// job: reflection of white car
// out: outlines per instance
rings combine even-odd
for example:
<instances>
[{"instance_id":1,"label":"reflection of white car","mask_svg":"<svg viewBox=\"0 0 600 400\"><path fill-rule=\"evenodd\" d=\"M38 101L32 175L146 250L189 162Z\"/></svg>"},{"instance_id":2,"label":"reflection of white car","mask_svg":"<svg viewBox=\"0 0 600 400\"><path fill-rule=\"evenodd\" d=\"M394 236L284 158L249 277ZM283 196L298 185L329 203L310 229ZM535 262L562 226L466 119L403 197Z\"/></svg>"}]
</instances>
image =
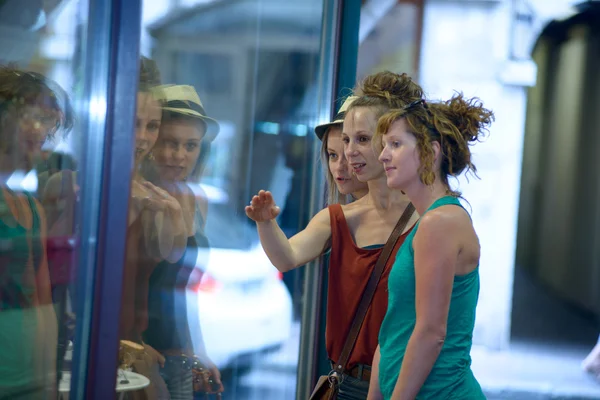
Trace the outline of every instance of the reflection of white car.
<instances>
[{"instance_id":1,"label":"reflection of white car","mask_svg":"<svg viewBox=\"0 0 600 400\"><path fill-rule=\"evenodd\" d=\"M198 312L205 346L209 356L219 368L224 368L249 355L276 348L282 345L290 336L292 321L292 306L291 295L282 280L282 276L272 265L259 245L247 250L212 248L198 257L198 267L205 271L197 291L197 308L189 302L192 297L188 297L188 310ZM194 347L198 349L198 336L192 332Z\"/></svg>"}]
</instances>

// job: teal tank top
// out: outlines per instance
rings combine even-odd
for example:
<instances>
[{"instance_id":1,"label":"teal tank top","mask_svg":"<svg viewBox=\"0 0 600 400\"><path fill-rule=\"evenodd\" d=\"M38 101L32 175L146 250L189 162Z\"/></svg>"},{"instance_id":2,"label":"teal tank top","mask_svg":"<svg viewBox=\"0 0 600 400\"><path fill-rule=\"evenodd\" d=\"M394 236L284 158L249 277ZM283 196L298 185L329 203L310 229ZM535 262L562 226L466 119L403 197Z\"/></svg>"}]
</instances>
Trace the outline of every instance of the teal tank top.
<instances>
[{"instance_id":1,"label":"teal tank top","mask_svg":"<svg viewBox=\"0 0 600 400\"><path fill-rule=\"evenodd\" d=\"M34 300L36 289L35 277L42 255L43 247L41 242L39 214L35 202L30 194L24 193L27 197L33 220L32 230L28 230L16 223L8 225L0 219L0 361L0 398L11 398L21 391L34 389L38 385L43 385L43 380L39 374L34 373L39 357L36 348L36 339L38 335L38 311ZM2 188L0 186L0 212L6 216L10 213L4 197ZM31 256L33 263L32 269L27 267ZM12 216L7 218L14 220Z\"/></svg>"},{"instance_id":2,"label":"teal tank top","mask_svg":"<svg viewBox=\"0 0 600 400\"><path fill-rule=\"evenodd\" d=\"M455 276L448 316L446 338L440 354L416 399L433 399L437 400L458 399L486 399L480 386L472 373L470 353L480 284L478 267L473 271L463 276ZM389 294L388 309L380 330L379 338L380 350L379 381L383 398L387 400L391 398L399 375L408 342L415 326L416 319L414 257L413 240L419 226L418 222L398 252L396 259L389 276L388 287ZM446 196L435 201L427 211L446 205L462 206L456 197Z\"/></svg>"}]
</instances>

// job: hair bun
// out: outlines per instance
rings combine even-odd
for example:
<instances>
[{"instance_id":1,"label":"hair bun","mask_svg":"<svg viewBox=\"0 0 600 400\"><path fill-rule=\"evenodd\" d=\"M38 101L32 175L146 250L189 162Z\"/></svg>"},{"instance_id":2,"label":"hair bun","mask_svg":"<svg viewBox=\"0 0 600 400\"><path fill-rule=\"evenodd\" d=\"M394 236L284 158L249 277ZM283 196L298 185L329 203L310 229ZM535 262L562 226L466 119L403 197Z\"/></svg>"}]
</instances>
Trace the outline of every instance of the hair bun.
<instances>
[{"instance_id":1,"label":"hair bun","mask_svg":"<svg viewBox=\"0 0 600 400\"><path fill-rule=\"evenodd\" d=\"M139 90L146 91L153 87L159 86L161 83L161 79L160 72L157 65L155 61L144 56L141 56L140 60L139 81Z\"/></svg>"},{"instance_id":2,"label":"hair bun","mask_svg":"<svg viewBox=\"0 0 600 400\"><path fill-rule=\"evenodd\" d=\"M395 104L399 99L403 105L423 98L423 91L419 85L414 82L406 73L399 74L388 71L384 71L367 76L361 83L357 91L357 95L371 97L375 97L387 100L392 105L396 106Z\"/></svg>"},{"instance_id":3,"label":"hair bun","mask_svg":"<svg viewBox=\"0 0 600 400\"><path fill-rule=\"evenodd\" d=\"M450 122L456 127L463 137L466 142L472 142L476 141L487 131L489 126L494 120L494 115L492 111L483 107L481 100L475 97L466 99L462 93L457 93L451 99L444 102L443 112Z\"/></svg>"}]
</instances>

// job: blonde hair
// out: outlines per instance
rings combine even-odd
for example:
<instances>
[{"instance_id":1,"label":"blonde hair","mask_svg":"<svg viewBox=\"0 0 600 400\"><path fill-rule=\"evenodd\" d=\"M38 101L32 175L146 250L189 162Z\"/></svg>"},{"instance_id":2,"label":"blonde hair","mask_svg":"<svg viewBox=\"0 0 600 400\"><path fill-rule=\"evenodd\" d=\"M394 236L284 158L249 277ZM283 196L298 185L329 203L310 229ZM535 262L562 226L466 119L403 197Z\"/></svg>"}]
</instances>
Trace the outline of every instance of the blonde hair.
<instances>
[{"instance_id":1,"label":"blonde hair","mask_svg":"<svg viewBox=\"0 0 600 400\"><path fill-rule=\"evenodd\" d=\"M352 110L358 107L367 107L374 111L375 120L377 120L389 110L404 107L405 105L423 98L424 93L421 87L416 83L405 73L399 74L388 71L385 71L367 76L360 84L354 95L359 97L349 106L346 116Z\"/></svg>"},{"instance_id":2,"label":"blonde hair","mask_svg":"<svg viewBox=\"0 0 600 400\"><path fill-rule=\"evenodd\" d=\"M350 195L345 195L339 192L337 185L329 167L329 153L327 148L328 144L328 139L330 131L329 127L325 132L322 139L321 152L321 160L322 166L325 171L325 173L327 184L327 204L325 205L340 204L344 205L353 201L353 197Z\"/></svg>"}]
</instances>

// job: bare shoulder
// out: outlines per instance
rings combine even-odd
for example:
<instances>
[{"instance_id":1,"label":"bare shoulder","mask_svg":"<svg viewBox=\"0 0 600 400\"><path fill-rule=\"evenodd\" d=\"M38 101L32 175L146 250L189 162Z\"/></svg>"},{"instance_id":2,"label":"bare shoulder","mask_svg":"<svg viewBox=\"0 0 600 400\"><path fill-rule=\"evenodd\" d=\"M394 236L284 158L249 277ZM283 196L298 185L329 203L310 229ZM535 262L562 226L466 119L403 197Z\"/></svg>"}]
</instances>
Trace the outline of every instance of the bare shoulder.
<instances>
[{"instance_id":1,"label":"bare shoulder","mask_svg":"<svg viewBox=\"0 0 600 400\"><path fill-rule=\"evenodd\" d=\"M196 195L190 198L193 206L195 207L197 205L199 211L203 218L204 219L206 219L208 211L208 201L207 197L203 196Z\"/></svg>"},{"instance_id":2,"label":"bare shoulder","mask_svg":"<svg viewBox=\"0 0 600 400\"><path fill-rule=\"evenodd\" d=\"M59 197L61 191L62 185L63 175L63 171L56 173L49 177L46 183L43 193L43 198L50 198Z\"/></svg>"},{"instance_id":3,"label":"bare shoulder","mask_svg":"<svg viewBox=\"0 0 600 400\"><path fill-rule=\"evenodd\" d=\"M329 207L325 207L325 208L321 210L313 217L309 223L309 225L318 226L330 226L330 212Z\"/></svg>"},{"instance_id":4,"label":"bare shoulder","mask_svg":"<svg viewBox=\"0 0 600 400\"><path fill-rule=\"evenodd\" d=\"M186 183L181 183L180 188L183 199L187 205L191 205L194 209L197 205L204 217L205 217L207 212L208 206L208 197L206 193L199 184L194 184L191 186Z\"/></svg>"},{"instance_id":5,"label":"bare shoulder","mask_svg":"<svg viewBox=\"0 0 600 400\"><path fill-rule=\"evenodd\" d=\"M465 233L473 231L470 218L464 209L460 207L448 205L444 206L428 211L421 219L415 237L415 244L441 246L441 244L450 245L453 243L461 248L465 238Z\"/></svg>"},{"instance_id":6,"label":"bare shoulder","mask_svg":"<svg viewBox=\"0 0 600 400\"><path fill-rule=\"evenodd\" d=\"M436 230L440 229L445 231L463 228L472 225L470 217L465 210L461 207L453 205L445 205L431 210L421 217L421 220L419 225L419 229L430 230Z\"/></svg>"},{"instance_id":7,"label":"bare shoulder","mask_svg":"<svg viewBox=\"0 0 600 400\"><path fill-rule=\"evenodd\" d=\"M201 201L202 198L206 202L208 197L205 190L204 190L200 184L194 184L191 188L188 184L184 184L184 190L185 190L194 196L195 196L197 201Z\"/></svg>"},{"instance_id":8,"label":"bare shoulder","mask_svg":"<svg viewBox=\"0 0 600 400\"><path fill-rule=\"evenodd\" d=\"M184 183L178 185L178 194L176 197L180 204L185 214L189 215L190 219L186 222L190 222L192 221L197 210L199 211L203 221L206 221L208 209L208 201L204 191L199 192L199 186L194 190Z\"/></svg>"}]
</instances>

